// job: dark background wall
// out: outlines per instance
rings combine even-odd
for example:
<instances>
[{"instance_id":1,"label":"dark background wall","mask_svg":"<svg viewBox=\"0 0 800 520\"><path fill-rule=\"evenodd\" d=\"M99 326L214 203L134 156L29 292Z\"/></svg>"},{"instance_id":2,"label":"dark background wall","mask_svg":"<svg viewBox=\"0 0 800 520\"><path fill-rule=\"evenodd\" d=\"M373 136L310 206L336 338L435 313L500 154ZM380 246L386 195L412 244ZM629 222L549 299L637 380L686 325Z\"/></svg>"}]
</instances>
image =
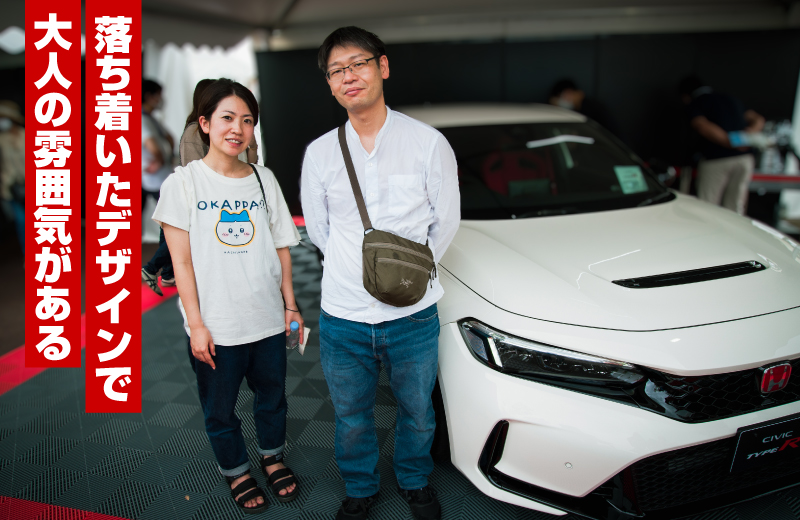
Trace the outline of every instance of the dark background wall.
<instances>
[{"instance_id":1,"label":"dark background wall","mask_svg":"<svg viewBox=\"0 0 800 520\"><path fill-rule=\"evenodd\" d=\"M752 32L614 36L555 41L397 44L386 46L392 75L385 85L387 104L394 107L427 103L478 102L546 102L552 84L560 78L571 77L586 94L602 103L613 115L623 137L644 160L655 158L677 165L690 161L688 134L676 88L681 77L695 73L717 90L730 93L770 120L792 118L800 66L800 30ZM316 67L316 50L280 51L257 54L261 89L261 127L267 166L275 172L292 211L299 214L299 178L304 150L310 141L346 121L346 113L333 98L321 72Z\"/></svg>"},{"instance_id":2,"label":"dark background wall","mask_svg":"<svg viewBox=\"0 0 800 520\"><path fill-rule=\"evenodd\" d=\"M13 101L19 105L21 110L24 110L24 68L0 69L0 100L9 100Z\"/></svg>"}]
</instances>

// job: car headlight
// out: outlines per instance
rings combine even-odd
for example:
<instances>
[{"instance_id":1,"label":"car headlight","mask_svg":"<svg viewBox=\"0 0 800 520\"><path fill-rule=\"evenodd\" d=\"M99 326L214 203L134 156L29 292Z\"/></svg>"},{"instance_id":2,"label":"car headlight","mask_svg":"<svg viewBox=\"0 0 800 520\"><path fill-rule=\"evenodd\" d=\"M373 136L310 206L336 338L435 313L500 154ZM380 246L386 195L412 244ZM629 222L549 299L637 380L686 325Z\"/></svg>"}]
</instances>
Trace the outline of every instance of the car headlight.
<instances>
[{"instance_id":1,"label":"car headlight","mask_svg":"<svg viewBox=\"0 0 800 520\"><path fill-rule=\"evenodd\" d=\"M490 367L502 373L580 390L584 387L605 387L612 389L632 388L644 380L646 376L632 364L568 350L509 335L491 328L484 324L475 320L464 320L459 323L463 338L477 358ZM605 393L596 388L588 393Z\"/></svg>"}]
</instances>

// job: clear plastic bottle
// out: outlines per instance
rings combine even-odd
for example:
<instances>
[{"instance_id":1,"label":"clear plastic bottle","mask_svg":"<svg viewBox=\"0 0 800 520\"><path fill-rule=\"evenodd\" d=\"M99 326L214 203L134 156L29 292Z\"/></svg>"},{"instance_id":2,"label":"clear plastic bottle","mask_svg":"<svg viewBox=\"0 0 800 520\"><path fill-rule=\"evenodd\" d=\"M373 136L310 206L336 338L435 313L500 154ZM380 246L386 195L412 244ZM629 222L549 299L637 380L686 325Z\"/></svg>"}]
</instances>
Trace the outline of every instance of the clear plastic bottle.
<instances>
[{"instance_id":1,"label":"clear plastic bottle","mask_svg":"<svg viewBox=\"0 0 800 520\"><path fill-rule=\"evenodd\" d=\"M298 348L299 344L299 338L300 334L299 329L299 323L293 320L290 324L290 333L287 337L286 348L289 349L294 349Z\"/></svg>"}]
</instances>

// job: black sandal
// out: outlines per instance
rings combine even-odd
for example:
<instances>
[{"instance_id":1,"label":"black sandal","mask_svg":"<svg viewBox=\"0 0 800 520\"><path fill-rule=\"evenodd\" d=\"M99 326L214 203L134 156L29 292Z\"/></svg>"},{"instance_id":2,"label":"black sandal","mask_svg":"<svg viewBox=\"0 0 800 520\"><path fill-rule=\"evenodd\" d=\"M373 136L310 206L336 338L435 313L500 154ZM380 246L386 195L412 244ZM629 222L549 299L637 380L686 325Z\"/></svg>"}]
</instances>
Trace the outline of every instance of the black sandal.
<instances>
[{"instance_id":1,"label":"black sandal","mask_svg":"<svg viewBox=\"0 0 800 520\"><path fill-rule=\"evenodd\" d=\"M275 471L270 475L267 471L266 467L281 462L282 456L280 460L275 456L266 457L261 459L261 466L262 472L267 479L277 500L284 503L290 502L296 498L299 492L299 483L291 470L287 467ZM284 496L279 493L289 487L295 483L295 489L291 492L287 492Z\"/></svg>"},{"instance_id":2,"label":"black sandal","mask_svg":"<svg viewBox=\"0 0 800 520\"><path fill-rule=\"evenodd\" d=\"M254 478L250 477L240 483L230 490L232 497L239 508L247 514L257 514L266 510L269 504L266 495L262 489L258 487L257 482ZM245 504L249 500L262 497L263 504L253 507L246 507ZM224 477L229 486L237 477ZM236 499L239 494L243 495Z\"/></svg>"}]
</instances>

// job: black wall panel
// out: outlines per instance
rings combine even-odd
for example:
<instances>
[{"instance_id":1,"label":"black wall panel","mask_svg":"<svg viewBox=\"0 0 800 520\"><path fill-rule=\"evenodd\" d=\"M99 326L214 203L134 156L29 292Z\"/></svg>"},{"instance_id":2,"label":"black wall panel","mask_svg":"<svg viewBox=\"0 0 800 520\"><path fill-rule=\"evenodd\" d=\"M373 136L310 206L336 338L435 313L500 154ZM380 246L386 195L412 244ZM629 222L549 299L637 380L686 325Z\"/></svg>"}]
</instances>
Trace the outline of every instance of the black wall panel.
<instances>
[{"instance_id":1,"label":"black wall panel","mask_svg":"<svg viewBox=\"0 0 800 520\"><path fill-rule=\"evenodd\" d=\"M505 77L504 82L506 93L504 101L520 103L539 102L546 102L553 84L563 78L571 78L586 92L591 95L595 92L596 66L596 46L594 38L585 40L567 41L524 42L506 44Z\"/></svg>"},{"instance_id":2,"label":"black wall panel","mask_svg":"<svg viewBox=\"0 0 800 520\"><path fill-rule=\"evenodd\" d=\"M685 35L634 35L601 38L596 41L598 78L594 97L608 109L616 123L621 138L646 160L655 157L672 162L680 162L681 150L685 147L676 141L683 140L686 133L682 104L677 95L677 86L682 78L694 72L691 57L695 52L694 37Z\"/></svg>"},{"instance_id":3,"label":"black wall panel","mask_svg":"<svg viewBox=\"0 0 800 520\"><path fill-rule=\"evenodd\" d=\"M694 61L695 71L709 84L738 97L749 107L754 109L769 119L791 119L800 65L800 31L774 31L770 32L710 34L696 35L697 49Z\"/></svg>"},{"instance_id":4,"label":"black wall panel","mask_svg":"<svg viewBox=\"0 0 800 520\"><path fill-rule=\"evenodd\" d=\"M298 196L300 172L305 148L311 141L346 121L346 112L333 97L322 73L316 66L316 51L300 50L275 53L258 53L257 58L261 88L260 115L259 122L262 134L264 162L273 171L281 186L290 209L295 214L300 212Z\"/></svg>"},{"instance_id":5,"label":"black wall panel","mask_svg":"<svg viewBox=\"0 0 800 520\"><path fill-rule=\"evenodd\" d=\"M494 43L484 44L430 43L392 46L390 52L387 48L390 70L390 78L385 84L385 95L388 106L429 103L466 102L491 102L501 100L504 95L503 80L504 44Z\"/></svg>"},{"instance_id":6,"label":"black wall panel","mask_svg":"<svg viewBox=\"0 0 800 520\"><path fill-rule=\"evenodd\" d=\"M800 31L794 30L725 33L642 35L624 35L566 40L514 42L397 44L387 46L391 76L385 83L386 102L391 106L456 102L546 102L552 83L567 76L611 113L621 135L643 159L659 158L675 165L691 161L689 133L677 93L677 84L686 74L695 73L715 89L733 94L768 119L791 119L800 69ZM261 127L267 166L274 170L292 210L299 213L298 184L304 149L310 141L346 121L346 114L332 96L321 72L316 67L316 50L258 53L261 92Z\"/></svg>"},{"instance_id":7,"label":"black wall panel","mask_svg":"<svg viewBox=\"0 0 800 520\"><path fill-rule=\"evenodd\" d=\"M6 69L0 70L0 100L11 100L18 104L24 114L24 68L18 68L14 69Z\"/></svg>"}]
</instances>

